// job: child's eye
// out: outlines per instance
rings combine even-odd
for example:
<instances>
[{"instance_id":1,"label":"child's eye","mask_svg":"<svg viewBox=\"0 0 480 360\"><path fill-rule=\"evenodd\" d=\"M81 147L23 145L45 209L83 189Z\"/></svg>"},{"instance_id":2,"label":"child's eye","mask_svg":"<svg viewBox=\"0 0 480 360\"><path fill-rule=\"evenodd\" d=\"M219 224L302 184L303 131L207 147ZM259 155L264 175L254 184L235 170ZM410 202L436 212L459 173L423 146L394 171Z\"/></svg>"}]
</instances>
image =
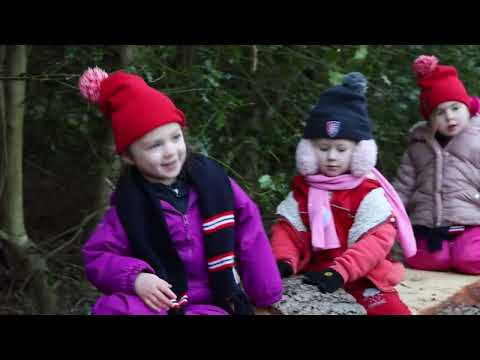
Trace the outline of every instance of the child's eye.
<instances>
[{"instance_id":1,"label":"child's eye","mask_svg":"<svg viewBox=\"0 0 480 360\"><path fill-rule=\"evenodd\" d=\"M454 105L453 107L452 105L452 110L455 111L457 111L460 107L458 105Z\"/></svg>"},{"instance_id":2,"label":"child's eye","mask_svg":"<svg viewBox=\"0 0 480 360\"><path fill-rule=\"evenodd\" d=\"M174 140L178 140L182 137L181 136L180 134L176 134L173 138Z\"/></svg>"},{"instance_id":3,"label":"child's eye","mask_svg":"<svg viewBox=\"0 0 480 360\"><path fill-rule=\"evenodd\" d=\"M344 148L339 148L337 149L339 152L343 152L347 150Z\"/></svg>"},{"instance_id":4,"label":"child's eye","mask_svg":"<svg viewBox=\"0 0 480 360\"><path fill-rule=\"evenodd\" d=\"M328 148L322 147L320 147L320 151L324 152L328 151Z\"/></svg>"}]
</instances>

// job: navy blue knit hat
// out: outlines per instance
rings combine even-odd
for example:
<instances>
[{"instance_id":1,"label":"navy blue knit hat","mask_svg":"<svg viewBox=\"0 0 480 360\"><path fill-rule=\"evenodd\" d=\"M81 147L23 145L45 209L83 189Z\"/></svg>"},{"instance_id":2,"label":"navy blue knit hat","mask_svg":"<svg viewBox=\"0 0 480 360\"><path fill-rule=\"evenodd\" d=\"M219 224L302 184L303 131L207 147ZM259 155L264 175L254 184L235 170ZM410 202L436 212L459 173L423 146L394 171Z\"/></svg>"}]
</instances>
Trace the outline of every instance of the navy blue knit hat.
<instances>
[{"instance_id":1,"label":"navy blue knit hat","mask_svg":"<svg viewBox=\"0 0 480 360\"><path fill-rule=\"evenodd\" d=\"M368 115L367 106L367 100L365 96L367 85L367 80L364 75L358 72L353 72L348 74L344 77L342 85L335 86L323 92L320 96L319 102L310 113L304 133L304 138L309 139L321 138L340 139L349 139L357 142L363 140L368 140L373 138L372 129L372 125Z\"/></svg>"}]
</instances>

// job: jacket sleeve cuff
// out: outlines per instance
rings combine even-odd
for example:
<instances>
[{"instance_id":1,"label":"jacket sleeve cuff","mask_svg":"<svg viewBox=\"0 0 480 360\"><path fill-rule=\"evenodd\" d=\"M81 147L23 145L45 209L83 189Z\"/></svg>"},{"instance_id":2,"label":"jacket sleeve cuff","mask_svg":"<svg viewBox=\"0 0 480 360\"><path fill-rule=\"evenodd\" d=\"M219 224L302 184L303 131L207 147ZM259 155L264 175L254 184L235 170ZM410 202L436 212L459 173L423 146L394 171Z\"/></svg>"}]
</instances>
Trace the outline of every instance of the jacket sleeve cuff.
<instances>
[{"instance_id":1,"label":"jacket sleeve cuff","mask_svg":"<svg viewBox=\"0 0 480 360\"><path fill-rule=\"evenodd\" d=\"M154 273L153 269L147 264L145 263L138 263L127 268L125 274L125 292L129 294L135 294L135 288L134 290L135 281L139 273L143 272Z\"/></svg>"},{"instance_id":2,"label":"jacket sleeve cuff","mask_svg":"<svg viewBox=\"0 0 480 360\"><path fill-rule=\"evenodd\" d=\"M348 282L349 278L348 273L344 268L344 267L336 263L332 266L330 268L338 272L341 276L345 284Z\"/></svg>"}]
</instances>

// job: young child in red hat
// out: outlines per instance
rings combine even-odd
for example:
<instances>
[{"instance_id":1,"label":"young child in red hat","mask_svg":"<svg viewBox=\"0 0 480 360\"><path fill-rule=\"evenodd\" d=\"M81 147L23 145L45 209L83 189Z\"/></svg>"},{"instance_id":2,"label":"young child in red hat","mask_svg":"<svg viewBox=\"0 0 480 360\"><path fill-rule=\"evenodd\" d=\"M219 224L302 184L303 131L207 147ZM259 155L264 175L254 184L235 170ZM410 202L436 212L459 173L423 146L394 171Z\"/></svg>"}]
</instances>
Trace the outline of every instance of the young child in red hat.
<instances>
[{"instance_id":1,"label":"young child in red hat","mask_svg":"<svg viewBox=\"0 0 480 360\"><path fill-rule=\"evenodd\" d=\"M98 315L244 315L253 314L255 308L265 308L280 300L282 295L281 279L257 207L235 181L229 178L223 168L215 161L187 150L183 130L187 124L184 113L163 93L147 85L141 77L121 71L109 75L100 69L88 69L80 79L79 85L82 95L91 102L98 103L101 111L111 122L117 152L129 167L118 181L110 207L82 250L87 277L103 294L94 305L92 313Z\"/></svg>"},{"instance_id":2,"label":"young child in red hat","mask_svg":"<svg viewBox=\"0 0 480 360\"><path fill-rule=\"evenodd\" d=\"M440 64L436 56L420 56L415 60L413 67L420 90L420 111L425 120L414 125L410 130L408 147L401 160L396 179L393 183L408 211L415 233L418 250L415 256L406 259L406 263L411 267L426 270L446 271L451 270L468 274L480 274L480 123L478 98L469 96L454 67Z\"/></svg>"},{"instance_id":3,"label":"young child in red hat","mask_svg":"<svg viewBox=\"0 0 480 360\"><path fill-rule=\"evenodd\" d=\"M292 190L277 208L278 219L272 227L272 246L282 277L304 273L306 283L315 285L323 292L333 292L342 287L353 296L367 311L368 315L411 315L410 310L401 300L396 289L404 274L404 266L390 258L390 253L397 236L405 253L411 256L416 250L414 237L408 217L400 199L391 185L375 167L377 157L377 148L372 132L372 126L367 109L366 95L367 79L361 73L350 73L343 79L343 84L331 88L322 93L319 101L308 117L303 137L297 146L296 163L299 174L293 179Z\"/></svg>"}]
</instances>

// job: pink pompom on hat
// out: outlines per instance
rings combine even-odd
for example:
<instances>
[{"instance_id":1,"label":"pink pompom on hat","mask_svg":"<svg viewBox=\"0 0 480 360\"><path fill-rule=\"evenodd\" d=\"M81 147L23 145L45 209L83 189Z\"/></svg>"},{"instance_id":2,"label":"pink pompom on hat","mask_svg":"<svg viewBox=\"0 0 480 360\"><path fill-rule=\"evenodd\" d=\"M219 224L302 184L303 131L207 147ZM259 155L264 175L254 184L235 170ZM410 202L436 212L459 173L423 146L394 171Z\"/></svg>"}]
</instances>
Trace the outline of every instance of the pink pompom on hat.
<instances>
[{"instance_id":1,"label":"pink pompom on hat","mask_svg":"<svg viewBox=\"0 0 480 360\"><path fill-rule=\"evenodd\" d=\"M412 67L417 79L417 83L421 89L420 98L420 111L424 118L428 120L434 109L440 104L447 101L456 101L464 103L469 109L472 116L477 112L478 108L477 102L469 96L462 82L458 77L457 71L454 66L440 65L438 59L434 56L421 55L415 60Z\"/></svg>"},{"instance_id":2,"label":"pink pompom on hat","mask_svg":"<svg viewBox=\"0 0 480 360\"><path fill-rule=\"evenodd\" d=\"M80 78L79 83L80 92L85 99L91 103L97 103L103 115L111 120L116 147L116 153L121 154L131 144L156 128L171 123L177 123L182 127L186 127L186 121L184 113L176 107L167 95L149 86L140 76L120 71L115 72L109 75L102 69L97 67L87 69Z\"/></svg>"}]
</instances>

